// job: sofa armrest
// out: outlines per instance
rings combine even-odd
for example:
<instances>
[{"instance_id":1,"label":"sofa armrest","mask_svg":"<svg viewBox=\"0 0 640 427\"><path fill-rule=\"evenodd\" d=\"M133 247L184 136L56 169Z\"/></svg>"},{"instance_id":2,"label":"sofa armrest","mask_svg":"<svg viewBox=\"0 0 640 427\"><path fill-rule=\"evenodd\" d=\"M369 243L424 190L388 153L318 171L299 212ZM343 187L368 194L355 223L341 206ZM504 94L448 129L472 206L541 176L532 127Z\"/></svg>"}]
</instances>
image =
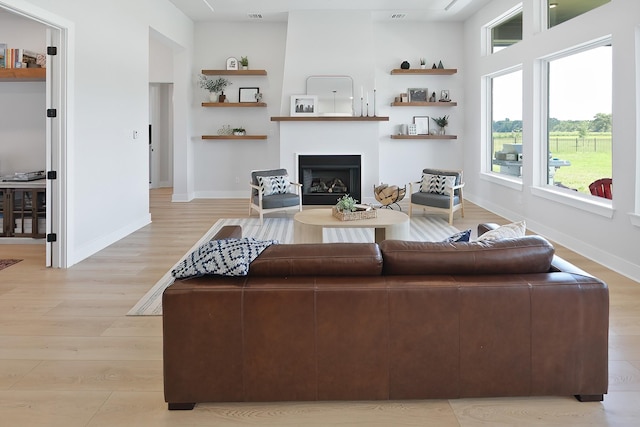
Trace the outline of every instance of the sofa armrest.
<instances>
[{"instance_id":1,"label":"sofa armrest","mask_svg":"<svg viewBox=\"0 0 640 427\"><path fill-rule=\"evenodd\" d=\"M233 239L237 239L242 238L242 227L239 225L228 225L223 227L210 239L212 240Z\"/></svg>"}]
</instances>

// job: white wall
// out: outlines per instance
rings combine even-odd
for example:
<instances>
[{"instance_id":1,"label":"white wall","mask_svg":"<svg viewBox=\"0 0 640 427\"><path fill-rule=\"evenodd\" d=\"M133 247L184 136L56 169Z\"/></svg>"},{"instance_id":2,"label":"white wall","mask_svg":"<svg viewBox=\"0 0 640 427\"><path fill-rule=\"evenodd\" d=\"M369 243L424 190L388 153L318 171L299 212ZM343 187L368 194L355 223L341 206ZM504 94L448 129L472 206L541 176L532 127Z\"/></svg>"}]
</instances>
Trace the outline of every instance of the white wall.
<instances>
[{"instance_id":1,"label":"white wall","mask_svg":"<svg viewBox=\"0 0 640 427\"><path fill-rule=\"evenodd\" d=\"M240 24L200 23L196 25L196 46L193 85L196 95L193 103L195 127L193 138L195 157L194 179L196 184L195 197L246 197L249 172L254 169L285 167L295 176L295 154L363 154L363 201L374 202L372 186L381 181L402 185L420 178L421 170L426 167L461 168L465 135L463 125L465 102L462 86L464 73L461 23L426 24L413 22L391 23L374 22L368 12L359 11L339 12L298 11L290 14L288 24ZM372 105L374 84L376 88L376 115L390 117L390 122L313 123L270 122L270 116L290 115L290 95L305 93L307 76L323 74L350 75L354 80L356 112L360 113L360 89L367 91ZM247 55L250 61L250 68L267 69L267 77L234 77L232 86L225 92L234 102L239 86L259 86L268 109L232 109L202 108L199 104L207 99L207 93L197 86L196 74L203 68L212 69L224 68L226 57ZM395 133L399 124L412 122L414 115L445 115L451 115L448 133L458 134L458 140L391 140L390 134ZM458 107L407 108L389 107L394 97L410 87L427 87L434 90L449 89ZM459 74L451 76L391 76L389 72L407 58L417 68L421 57L425 57L432 63L442 61L447 68L459 68ZM269 136L267 141L201 141L201 134L215 134L223 124L244 125L249 133L263 133ZM259 38L261 42L259 47L253 42ZM216 44L216 40L225 40L224 44ZM308 34L322 35L310 38Z\"/></svg>"},{"instance_id":2,"label":"white wall","mask_svg":"<svg viewBox=\"0 0 640 427\"><path fill-rule=\"evenodd\" d=\"M150 222L148 195L148 92L149 74L148 55L150 26L183 48L181 66L176 66L183 74L173 74L182 81L187 81L186 70L191 59L192 39L192 23L168 1L161 0L92 2L33 0L0 0L2 4L63 27L67 30L69 63L67 68L68 82L67 92L69 111L59 119L67 121L66 157L68 232L67 265L74 264ZM179 110L186 112L176 120L176 131L184 144L189 127L186 104L190 98L184 83L175 89ZM141 136L133 140L134 130ZM189 151L184 148L185 159Z\"/></svg>"},{"instance_id":3,"label":"white wall","mask_svg":"<svg viewBox=\"0 0 640 427\"><path fill-rule=\"evenodd\" d=\"M45 95L45 82L0 82L0 175L12 174L16 172L38 171L45 169L46 142ZM6 43L8 48L21 48L41 53L46 51L45 26L34 21L6 12L0 12L0 42Z\"/></svg>"},{"instance_id":4,"label":"white wall","mask_svg":"<svg viewBox=\"0 0 640 427\"><path fill-rule=\"evenodd\" d=\"M477 135L476 140L466 145L464 159L466 183L465 196L481 206L513 220L525 219L529 228L611 268L636 279L640 280L640 259L637 252L637 242L640 238L640 230L634 210L638 196L638 99L637 32L640 21L640 3L632 0L614 0L603 6L548 30L536 32L533 23L535 1L524 0L524 32L522 41L496 54L484 57L480 55L481 27L516 5L517 0L495 0L465 24L465 93L467 108L465 131L467 135ZM534 157L544 146L543 135L538 131L541 85L539 75L534 72L537 59L611 34L613 49L613 160L614 198L610 207L588 196L582 198L571 198L556 191L536 188ZM523 97L523 122L524 160L522 185L511 185L482 173L480 160L484 155L480 142L482 135L482 76L522 63L524 88ZM597 82L592 86L584 90L597 90Z\"/></svg>"},{"instance_id":5,"label":"white wall","mask_svg":"<svg viewBox=\"0 0 640 427\"><path fill-rule=\"evenodd\" d=\"M189 199L195 197L248 197L248 185L251 170L278 166L279 159L278 155L279 149L277 124L270 121L270 117L279 115L282 84L286 32L286 23L198 23L195 29L195 49L193 73L188 80L195 95L191 107L195 124L191 141L194 151L194 166L188 171L194 175L194 192ZM226 59L232 56L238 59L243 55L249 58L249 68L267 70L267 76L227 76L232 84L224 91L230 102L238 102L239 87L258 87L268 108L203 108L200 103L208 101L208 92L198 86L198 77L202 69L226 69ZM249 134L269 135L267 140L201 140L202 135L215 135L224 124L233 127L244 126Z\"/></svg>"}]
</instances>

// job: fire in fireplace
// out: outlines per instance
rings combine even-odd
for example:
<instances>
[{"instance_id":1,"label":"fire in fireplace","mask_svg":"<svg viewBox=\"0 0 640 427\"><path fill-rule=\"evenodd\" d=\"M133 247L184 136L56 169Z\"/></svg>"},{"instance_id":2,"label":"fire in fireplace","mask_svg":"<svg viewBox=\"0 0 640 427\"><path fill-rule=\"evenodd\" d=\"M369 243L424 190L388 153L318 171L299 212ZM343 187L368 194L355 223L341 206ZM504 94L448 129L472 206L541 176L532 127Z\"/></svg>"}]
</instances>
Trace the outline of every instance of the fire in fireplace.
<instances>
[{"instance_id":1,"label":"fire in fireplace","mask_svg":"<svg viewBox=\"0 0 640 427\"><path fill-rule=\"evenodd\" d=\"M299 155L298 160L299 177L302 185L302 203L308 205L334 205L343 194L348 194L356 199L361 201L361 155Z\"/></svg>"}]
</instances>

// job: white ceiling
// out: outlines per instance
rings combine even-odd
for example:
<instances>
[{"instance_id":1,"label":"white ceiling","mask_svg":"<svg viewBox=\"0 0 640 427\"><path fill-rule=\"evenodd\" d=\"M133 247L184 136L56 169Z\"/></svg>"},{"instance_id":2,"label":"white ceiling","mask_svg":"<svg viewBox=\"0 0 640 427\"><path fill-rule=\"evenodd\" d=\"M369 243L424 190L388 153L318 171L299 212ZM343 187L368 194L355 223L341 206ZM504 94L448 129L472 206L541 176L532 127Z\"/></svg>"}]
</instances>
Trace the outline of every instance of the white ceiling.
<instances>
[{"instance_id":1,"label":"white ceiling","mask_svg":"<svg viewBox=\"0 0 640 427\"><path fill-rule=\"evenodd\" d=\"M398 14L405 16L400 19L415 21L463 21L492 0L169 0L195 22L234 21L244 21L263 22L286 21L290 11L303 10L332 10L336 11L365 10L371 11L374 20L395 20L391 15ZM249 15L260 15L261 18L250 18Z\"/></svg>"}]
</instances>

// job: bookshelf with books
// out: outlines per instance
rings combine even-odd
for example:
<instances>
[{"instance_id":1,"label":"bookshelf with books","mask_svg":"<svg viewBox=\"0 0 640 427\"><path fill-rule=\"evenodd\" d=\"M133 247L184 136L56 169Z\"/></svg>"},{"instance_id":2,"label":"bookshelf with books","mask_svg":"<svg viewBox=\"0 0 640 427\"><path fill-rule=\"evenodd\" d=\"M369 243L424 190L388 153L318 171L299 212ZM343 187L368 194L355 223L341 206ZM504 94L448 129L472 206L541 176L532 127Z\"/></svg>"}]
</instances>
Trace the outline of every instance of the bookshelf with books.
<instances>
[{"instance_id":1,"label":"bookshelf with books","mask_svg":"<svg viewBox=\"0 0 640 427\"><path fill-rule=\"evenodd\" d=\"M46 55L21 48L9 48L6 43L0 43L0 81L41 81L45 80L46 74Z\"/></svg>"}]
</instances>

